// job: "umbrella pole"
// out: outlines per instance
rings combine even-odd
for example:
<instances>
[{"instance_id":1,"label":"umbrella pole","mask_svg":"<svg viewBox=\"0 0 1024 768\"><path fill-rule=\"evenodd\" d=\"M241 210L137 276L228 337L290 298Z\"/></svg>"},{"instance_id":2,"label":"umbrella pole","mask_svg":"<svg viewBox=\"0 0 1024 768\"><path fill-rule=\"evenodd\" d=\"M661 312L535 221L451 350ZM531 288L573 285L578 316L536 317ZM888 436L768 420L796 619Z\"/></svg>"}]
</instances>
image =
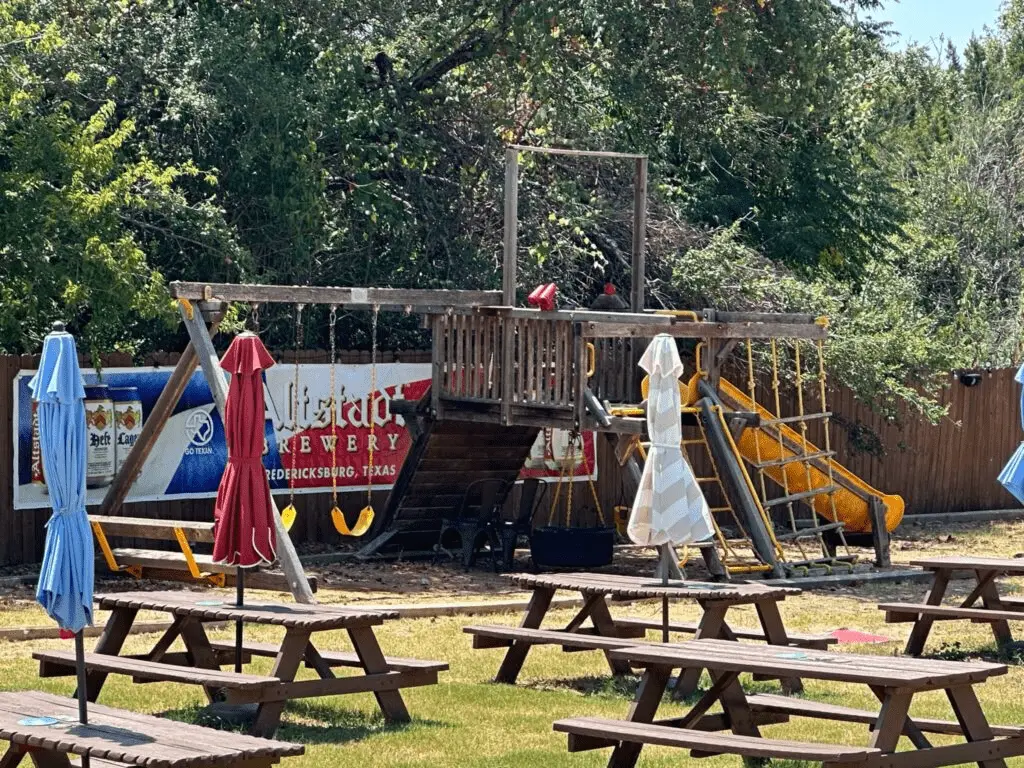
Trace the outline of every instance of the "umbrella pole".
<instances>
[{"instance_id":1,"label":"umbrella pole","mask_svg":"<svg viewBox=\"0 0 1024 768\"><path fill-rule=\"evenodd\" d=\"M237 619L235 630L235 673L241 673L242 669L243 633L243 623L241 619ZM236 606L240 608L244 603L244 591L245 569L240 567L236 569Z\"/></svg>"},{"instance_id":2,"label":"umbrella pole","mask_svg":"<svg viewBox=\"0 0 1024 768\"><path fill-rule=\"evenodd\" d=\"M77 676L77 692L79 716L79 720L82 725L88 725L87 703L88 705L87 677L84 656L84 632L80 630L75 635L76 672ZM88 754L82 756L81 761L82 768L90 768L90 759Z\"/></svg>"},{"instance_id":3,"label":"umbrella pole","mask_svg":"<svg viewBox=\"0 0 1024 768\"><path fill-rule=\"evenodd\" d=\"M666 592L662 597L662 643L669 643L669 600ZM661 568L662 582L663 586L668 586L670 548L670 544L665 544L660 547L661 555Z\"/></svg>"}]
</instances>

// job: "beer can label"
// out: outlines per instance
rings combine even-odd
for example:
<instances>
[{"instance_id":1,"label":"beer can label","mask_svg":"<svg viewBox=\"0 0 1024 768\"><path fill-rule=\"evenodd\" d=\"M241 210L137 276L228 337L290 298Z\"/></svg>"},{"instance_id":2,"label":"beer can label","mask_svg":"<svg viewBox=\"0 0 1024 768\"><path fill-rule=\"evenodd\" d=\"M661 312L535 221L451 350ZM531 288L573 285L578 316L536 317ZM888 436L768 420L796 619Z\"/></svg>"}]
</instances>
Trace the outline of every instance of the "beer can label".
<instances>
[{"instance_id":1,"label":"beer can label","mask_svg":"<svg viewBox=\"0 0 1024 768\"><path fill-rule=\"evenodd\" d=\"M113 405L114 410L116 445L115 458L115 471L119 473L129 453L137 441L142 429L142 413L141 402L137 401L116 401Z\"/></svg>"},{"instance_id":2,"label":"beer can label","mask_svg":"<svg viewBox=\"0 0 1024 768\"><path fill-rule=\"evenodd\" d=\"M94 487L110 484L115 470L116 455L113 404L109 397L96 397L85 401L87 433L87 485Z\"/></svg>"}]
</instances>

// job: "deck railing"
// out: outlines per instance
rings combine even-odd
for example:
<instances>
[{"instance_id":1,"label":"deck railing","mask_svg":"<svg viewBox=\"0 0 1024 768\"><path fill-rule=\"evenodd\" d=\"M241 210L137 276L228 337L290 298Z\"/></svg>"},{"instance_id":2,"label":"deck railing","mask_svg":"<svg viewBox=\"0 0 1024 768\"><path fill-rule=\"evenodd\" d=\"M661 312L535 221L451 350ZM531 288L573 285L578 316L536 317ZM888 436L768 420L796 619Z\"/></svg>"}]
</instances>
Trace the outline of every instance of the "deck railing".
<instances>
[{"instance_id":1,"label":"deck railing","mask_svg":"<svg viewBox=\"0 0 1024 768\"><path fill-rule=\"evenodd\" d=\"M527 406L572 411L577 401L576 373L580 365L571 321L559 319L533 318L451 314L434 316L432 324L434 352L433 383L441 399L509 406Z\"/></svg>"}]
</instances>

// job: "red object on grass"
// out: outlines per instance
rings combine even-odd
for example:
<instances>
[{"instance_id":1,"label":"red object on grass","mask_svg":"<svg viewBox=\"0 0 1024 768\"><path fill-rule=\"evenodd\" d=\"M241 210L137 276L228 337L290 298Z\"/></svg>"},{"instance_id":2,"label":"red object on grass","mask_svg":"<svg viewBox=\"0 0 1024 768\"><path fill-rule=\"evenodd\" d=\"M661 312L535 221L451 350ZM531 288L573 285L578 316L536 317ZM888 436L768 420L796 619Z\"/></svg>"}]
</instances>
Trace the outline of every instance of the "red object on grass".
<instances>
[{"instance_id":1,"label":"red object on grass","mask_svg":"<svg viewBox=\"0 0 1024 768\"><path fill-rule=\"evenodd\" d=\"M213 562L245 568L272 563L276 557L276 535L269 487L262 460L264 441L265 411L262 372L273 365L274 361L258 337L250 332L236 336L221 362L221 367L231 375L224 421L224 426L229 458L218 489L215 511Z\"/></svg>"},{"instance_id":2,"label":"red object on grass","mask_svg":"<svg viewBox=\"0 0 1024 768\"><path fill-rule=\"evenodd\" d=\"M553 311L558 286L554 283L538 285L528 297L528 304L538 308L543 311Z\"/></svg>"},{"instance_id":3,"label":"red object on grass","mask_svg":"<svg viewBox=\"0 0 1024 768\"><path fill-rule=\"evenodd\" d=\"M891 638L886 637L843 628L835 630L830 633L832 637L836 638L840 644L878 644L892 641Z\"/></svg>"}]
</instances>

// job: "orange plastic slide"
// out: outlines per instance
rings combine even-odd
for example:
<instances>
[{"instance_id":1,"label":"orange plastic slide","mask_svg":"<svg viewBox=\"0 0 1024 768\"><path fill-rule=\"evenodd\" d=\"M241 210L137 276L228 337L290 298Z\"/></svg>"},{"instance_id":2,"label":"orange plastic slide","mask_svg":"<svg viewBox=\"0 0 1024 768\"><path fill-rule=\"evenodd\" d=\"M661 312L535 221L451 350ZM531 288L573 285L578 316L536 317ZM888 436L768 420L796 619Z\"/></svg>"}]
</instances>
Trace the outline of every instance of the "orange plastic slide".
<instances>
[{"instance_id":1,"label":"orange plastic slide","mask_svg":"<svg viewBox=\"0 0 1024 768\"><path fill-rule=\"evenodd\" d=\"M786 445L780 446L775 430L781 430L784 439L801 446L801 435L782 423L770 428L745 429L738 441L738 447L743 457L750 462L764 462L798 455ZM765 474L781 486L785 482L790 495L830 485L827 471L811 466L808 473L803 462L793 462L784 465L766 468ZM845 531L856 533L871 533L871 518L868 503L851 490L841 486L834 494L835 508L839 521L845 523ZM887 530L891 532L898 526L904 515L904 501L899 495L886 495L876 490L838 463L830 459L823 459L818 463L830 465L833 477L872 495L880 497L885 505ZM726 406L736 410L758 412L764 420L774 419L775 415L750 399L745 393L724 379L720 379L719 389ZM811 499L816 513L829 520L833 519L832 505L826 493ZM696 396L698 375L689 382L687 389L691 397ZM819 453L820 449L808 443L806 453Z\"/></svg>"}]
</instances>

